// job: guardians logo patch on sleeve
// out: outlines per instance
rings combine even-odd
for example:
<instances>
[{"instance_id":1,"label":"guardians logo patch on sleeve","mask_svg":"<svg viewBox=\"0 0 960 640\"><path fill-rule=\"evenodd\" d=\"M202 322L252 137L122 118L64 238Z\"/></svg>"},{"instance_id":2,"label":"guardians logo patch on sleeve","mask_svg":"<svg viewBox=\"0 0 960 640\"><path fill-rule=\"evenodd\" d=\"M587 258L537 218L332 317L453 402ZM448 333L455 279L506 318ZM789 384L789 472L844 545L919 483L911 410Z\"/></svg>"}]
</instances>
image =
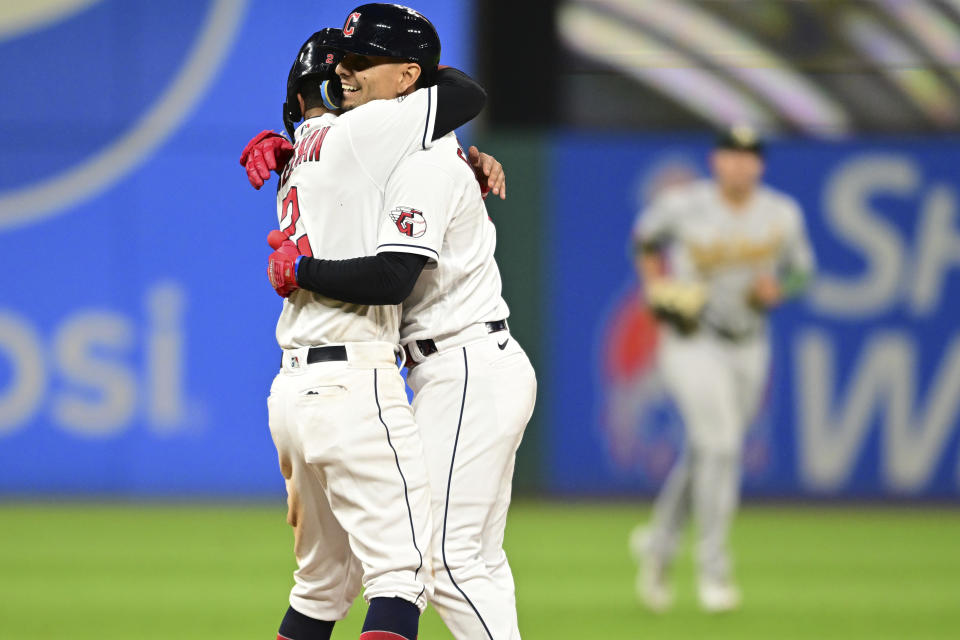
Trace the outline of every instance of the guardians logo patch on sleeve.
<instances>
[{"instance_id":1,"label":"guardians logo patch on sleeve","mask_svg":"<svg viewBox=\"0 0 960 640\"><path fill-rule=\"evenodd\" d=\"M412 238L418 238L424 235L427 228L427 224L421 211L407 207L398 207L391 211L389 215L400 233Z\"/></svg>"}]
</instances>

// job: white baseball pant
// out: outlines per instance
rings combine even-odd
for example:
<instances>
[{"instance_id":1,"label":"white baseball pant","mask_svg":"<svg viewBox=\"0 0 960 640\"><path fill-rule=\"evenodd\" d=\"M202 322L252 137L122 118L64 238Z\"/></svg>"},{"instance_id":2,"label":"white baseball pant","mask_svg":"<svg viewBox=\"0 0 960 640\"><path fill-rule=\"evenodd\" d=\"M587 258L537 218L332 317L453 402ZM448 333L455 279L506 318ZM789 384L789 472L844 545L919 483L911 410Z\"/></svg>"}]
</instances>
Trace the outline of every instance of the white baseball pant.
<instances>
[{"instance_id":1,"label":"white baseball pant","mask_svg":"<svg viewBox=\"0 0 960 640\"><path fill-rule=\"evenodd\" d=\"M423 440L432 494L434 533L433 560L436 576L434 595L431 601L455 638L462 640L513 640L519 638L514 582L503 544L516 453L535 403L536 383L534 370L521 346L505 331L498 331L428 357L411 369L407 381L414 393L414 409Z\"/></svg>"},{"instance_id":2,"label":"white baseball pant","mask_svg":"<svg viewBox=\"0 0 960 640\"><path fill-rule=\"evenodd\" d=\"M663 329L659 355L659 364L666 386L677 404L687 435L686 451L671 472L655 504L648 551L665 563L669 563L675 554L688 516L692 512L697 522L697 550L700 573L703 578L721 581L730 578L730 562L727 549L728 534L739 500L741 450L745 433L759 405L767 377L769 362L769 342L765 333L736 342L718 336L708 329L702 329L692 336L680 336L669 329Z\"/></svg>"},{"instance_id":3,"label":"white baseball pant","mask_svg":"<svg viewBox=\"0 0 960 640\"><path fill-rule=\"evenodd\" d=\"M294 547L297 563L289 604L296 610L315 619L333 621L343 619L363 586L365 599L397 596L424 608L432 590L430 495L420 436L397 365L393 345L382 343L347 343L347 361L307 363L307 349L284 350L282 369L273 382L268 400L269 424L288 492L288 522L294 527Z\"/></svg>"}]
</instances>

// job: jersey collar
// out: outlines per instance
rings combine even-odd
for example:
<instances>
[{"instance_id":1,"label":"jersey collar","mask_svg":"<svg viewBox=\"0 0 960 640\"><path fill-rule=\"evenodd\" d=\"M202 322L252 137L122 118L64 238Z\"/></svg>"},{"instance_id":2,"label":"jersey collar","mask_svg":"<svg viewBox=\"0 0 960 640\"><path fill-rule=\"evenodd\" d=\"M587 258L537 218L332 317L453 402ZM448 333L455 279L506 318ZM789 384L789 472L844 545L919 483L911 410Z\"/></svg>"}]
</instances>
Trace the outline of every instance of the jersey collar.
<instances>
[{"instance_id":1,"label":"jersey collar","mask_svg":"<svg viewBox=\"0 0 960 640\"><path fill-rule=\"evenodd\" d=\"M324 126L332 124L338 117L334 114L329 112L319 116L315 116L303 121L295 130L294 142L300 139L308 133Z\"/></svg>"}]
</instances>

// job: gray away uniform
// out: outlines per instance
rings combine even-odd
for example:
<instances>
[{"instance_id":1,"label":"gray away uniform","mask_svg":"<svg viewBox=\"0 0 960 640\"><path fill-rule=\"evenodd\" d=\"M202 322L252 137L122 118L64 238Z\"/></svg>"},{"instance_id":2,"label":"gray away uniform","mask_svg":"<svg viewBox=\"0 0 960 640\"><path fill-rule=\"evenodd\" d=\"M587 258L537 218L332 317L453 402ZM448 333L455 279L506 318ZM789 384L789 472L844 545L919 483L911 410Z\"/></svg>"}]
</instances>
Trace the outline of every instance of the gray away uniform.
<instances>
[{"instance_id":1,"label":"gray away uniform","mask_svg":"<svg viewBox=\"0 0 960 640\"><path fill-rule=\"evenodd\" d=\"M698 524L698 556L701 578L722 581L730 578L730 564L726 548L729 527L739 501L740 457L744 434L757 409L768 376L769 348L766 313L749 304L749 294L758 275L775 274L781 279L812 275L814 263L801 212L793 199L765 186L759 186L744 208L735 211L722 198L714 181L705 180L668 190L639 216L634 230L638 246L656 246L663 249L671 278L704 284L708 295L698 329L691 335L681 335L668 326L662 326L658 363L667 388L679 408L687 436L687 449L670 474L656 502L647 552L666 565L673 559L688 515L693 512Z\"/></svg>"}]
</instances>

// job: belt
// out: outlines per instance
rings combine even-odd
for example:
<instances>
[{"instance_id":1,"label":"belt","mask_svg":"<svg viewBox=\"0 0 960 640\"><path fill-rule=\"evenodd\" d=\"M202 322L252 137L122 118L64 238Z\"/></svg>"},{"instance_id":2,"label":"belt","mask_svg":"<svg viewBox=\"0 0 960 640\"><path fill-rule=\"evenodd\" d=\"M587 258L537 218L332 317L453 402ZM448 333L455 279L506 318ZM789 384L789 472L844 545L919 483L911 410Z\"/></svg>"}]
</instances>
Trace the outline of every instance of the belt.
<instances>
[{"instance_id":1,"label":"belt","mask_svg":"<svg viewBox=\"0 0 960 640\"><path fill-rule=\"evenodd\" d=\"M307 359L307 364L312 364L321 362L340 361L348 361L346 346L341 345L329 346L315 347L309 348Z\"/></svg>"},{"instance_id":2,"label":"belt","mask_svg":"<svg viewBox=\"0 0 960 640\"><path fill-rule=\"evenodd\" d=\"M341 345L311 347L307 353L307 364L311 364L323 362L340 361L347 361L348 359L346 346ZM283 366L281 357L281 367Z\"/></svg>"},{"instance_id":3,"label":"belt","mask_svg":"<svg viewBox=\"0 0 960 640\"><path fill-rule=\"evenodd\" d=\"M755 331L736 332L723 327L720 327L711 323L708 323L709 328L719 337L727 341L734 343L740 343L756 335Z\"/></svg>"},{"instance_id":4,"label":"belt","mask_svg":"<svg viewBox=\"0 0 960 640\"><path fill-rule=\"evenodd\" d=\"M416 340L417 347L425 358L438 352L436 342L432 339ZM496 333L508 329L507 320L503 320L484 322L488 334ZM407 348L407 360L408 366L415 361Z\"/></svg>"},{"instance_id":5,"label":"belt","mask_svg":"<svg viewBox=\"0 0 960 640\"><path fill-rule=\"evenodd\" d=\"M398 347L395 342L380 341L358 342L353 341L337 344L284 348L281 359L281 369L289 373L296 373L316 363L328 363L357 368L387 368L391 365L398 366Z\"/></svg>"}]
</instances>

